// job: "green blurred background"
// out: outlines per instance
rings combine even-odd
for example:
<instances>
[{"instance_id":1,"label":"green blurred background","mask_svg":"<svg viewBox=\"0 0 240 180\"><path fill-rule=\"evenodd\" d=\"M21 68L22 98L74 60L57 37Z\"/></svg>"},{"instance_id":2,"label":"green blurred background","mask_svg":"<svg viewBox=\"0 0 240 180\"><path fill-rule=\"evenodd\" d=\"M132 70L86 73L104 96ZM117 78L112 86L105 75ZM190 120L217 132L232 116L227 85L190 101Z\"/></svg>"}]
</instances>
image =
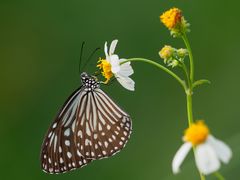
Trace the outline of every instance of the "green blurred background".
<instances>
[{"instance_id":1,"label":"green blurred background","mask_svg":"<svg viewBox=\"0 0 240 180\"><path fill-rule=\"evenodd\" d=\"M146 179L187 180L199 179L191 154L186 160L179 175L173 176L171 170L171 161L175 152L182 143L181 138L183 130L187 127L185 97L181 88L173 78L155 68L143 63L133 63L135 72L132 76L136 83L136 92L129 92L116 83L101 87L133 117L133 133L127 146L122 152L111 158L95 162L81 169L62 175L49 175L41 172L39 159L40 147L44 136L57 111L70 93L80 85L78 66L81 42L86 40L85 57L96 47L103 47L104 42L119 39L117 53L122 57L144 57L153 59L160 62L158 51L164 44L170 44L178 48L183 47L181 39L171 39L168 31L159 21L159 15L164 11L174 6L181 8L186 18L191 24L192 31L189 35L194 55L196 68L196 78L208 78L213 83L209 86L203 86L196 90L194 96L194 114L196 118L204 119L210 127L213 134L217 137L227 142L233 150L234 155L232 160L228 166L223 166L221 173L228 179L239 179L240 155L240 121L239 116L240 88L239 79L240 75L239 44L240 40L239 1L207 0L150 0L146 1L128 0L94 0L59 0L55 1L43 0L39 1L29 0L0 0L0 80L1 84L0 93L0 179L23 179L27 180L38 179L53 180L96 179L100 180L107 179L121 180L125 179L148 180ZM93 73L97 58L104 55L102 50L92 60L85 70ZM207 179L216 179L212 175Z\"/></svg>"}]
</instances>

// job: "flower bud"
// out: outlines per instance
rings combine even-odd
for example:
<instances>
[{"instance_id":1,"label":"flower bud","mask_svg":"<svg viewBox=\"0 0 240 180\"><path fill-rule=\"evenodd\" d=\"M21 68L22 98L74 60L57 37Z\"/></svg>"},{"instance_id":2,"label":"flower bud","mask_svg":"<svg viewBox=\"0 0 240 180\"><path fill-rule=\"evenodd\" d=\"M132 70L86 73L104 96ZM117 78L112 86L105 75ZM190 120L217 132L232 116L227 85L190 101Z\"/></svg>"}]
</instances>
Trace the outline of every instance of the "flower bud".
<instances>
[{"instance_id":1,"label":"flower bud","mask_svg":"<svg viewBox=\"0 0 240 180\"><path fill-rule=\"evenodd\" d=\"M188 50L186 49L181 48L177 50L177 55L179 58L183 58L188 55Z\"/></svg>"},{"instance_id":2,"label":"flower bud","mask_svg":"<svg viewBox=\"0 0 240 180\"><path fill-rule=\"evenodd\" d=\"M174 53L175 49L173 47L166 45L159 51L160 58L161 57L163 60L164 58L164 63L165 63L170 59L171 59Z\"/></svg>"}]
</instances>

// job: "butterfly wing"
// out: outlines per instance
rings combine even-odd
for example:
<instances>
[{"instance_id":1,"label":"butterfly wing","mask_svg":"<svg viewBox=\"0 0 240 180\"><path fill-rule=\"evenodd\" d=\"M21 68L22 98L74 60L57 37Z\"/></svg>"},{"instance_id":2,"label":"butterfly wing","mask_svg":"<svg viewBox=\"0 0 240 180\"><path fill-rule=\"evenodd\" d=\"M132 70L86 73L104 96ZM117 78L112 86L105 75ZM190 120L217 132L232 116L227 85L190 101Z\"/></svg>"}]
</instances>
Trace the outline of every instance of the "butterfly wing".
<instances>
[{"instance_id":1,"label":"butterfly wing","mask_svg":"<svg viewBox=\"0 0 240 180\"><path fill-rule=\"evenodd\" d=\"M83 87L76 90L68 99L58 114L55 120L48 131L47 135L42 146L41 158L42 162L42 167L45 172L52 173L60 173L69 171L83 166L95 159L99 159L112 156L121 150L126 144L131 134L132 124L129 115L126 113L109 98L101 89L97 88L91 91Z\"/></svg>"},{"instance_id":2,"label":"butterfly wing","mask_svg":"<svg viewBox=\"0 0 240 180\"><path fill-rule=\"evenodd\" d=\"M77 121L76 128L77 133L75 138L80 152L87 159L99 159L112 156L121 150L126 144L129 138L131 133L132 127L130 116L126 113L117 105L113 101L109 96L104 93L101 89L97 88L91 92L84 98L82 104L80 105L85 107L80 111L78 115L81 120Z\"/></svg>"},{"instance_id":3,"label":"butterfly wing","mask_svg":"<svg viewBox=\"0 0 240 180\"><path fill-rule=\"evenodd\" d=\"M86 95L86 93L82 88L78 88L67 100L60 111L52 124L49 129L43 143L41 153L41 165L43 170L48 173L60 173L72 170L83 166L91 162L91 159L85 159L82 155L78 154L81 153L75 149L77 149L73 133L75 129L74 124L76 121L77 113L79 109L79 105L82 100Z\"/></svg>"}]
</instances>

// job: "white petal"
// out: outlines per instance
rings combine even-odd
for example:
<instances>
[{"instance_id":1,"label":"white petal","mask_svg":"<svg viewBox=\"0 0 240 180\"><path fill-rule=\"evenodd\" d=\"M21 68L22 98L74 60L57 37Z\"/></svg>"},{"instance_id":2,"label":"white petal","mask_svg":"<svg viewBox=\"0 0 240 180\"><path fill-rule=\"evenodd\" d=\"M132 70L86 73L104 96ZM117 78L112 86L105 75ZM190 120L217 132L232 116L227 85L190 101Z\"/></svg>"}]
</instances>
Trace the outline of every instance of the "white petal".
<instances>
[{"instance_id":1,"label":"white petal","mask_svg":"<svg viewBox=\"0 0 240 180\"><path fill-rule=\"evenodd\" d=\"M216 153L212 147L207 143L203 143L205 144L201 144L196 147L195 156L197 166L200 172L201 172L205 175L211 174L212 173L216 171L220 168L220 161L219 161Z\"/></svg>"},{"instance_id":2,"label":"white petal","mask_svg":"<svg viewBox=\"0 0 240 180\"><path fill-rule=\"evenodd\" d=\"M114 54L115 49L118 42L118 40L113 40L110 46L109 53L110 56Z\"/></svg>"},{"instance_id":3,"label":"white petal","mask_svg":"<svg viewBox=\"0 0 240 180\"><path fill-rule=\"evenodd\" d=\"M186 156L190 150L192 146L192 144L188 142L187 142L183 144L179 149L175 155L172 162L172 169L174 174L178 173L180 171L180 167L183 161L186 157Z\"/></svg>"},{"instance_id":4,"label":"white petal","mask_svg":"<svg viewBox=\"0 0 240 180\"><path fill-rule=\"evenodd\" d=\"M209 135L208 139L208 143L213 147L219 159L224 163L228 163L232 156L232 152L229 146L222 141L221 141L217 139L211 135Z\"/></svg>"},{"instance_id":5,"label":"white petal","mask_svg":"<svg viewBox=\"0 0 240 180\"><path fill-rule=\"evenodd\" d=\"M107 43L106 41L104 45L104 50L106 58L110 55L108 55L108 50Z\"/></svg>"},{"instance_id":6,"label":"white petal","mask_svg":"<svg viewBox=\"0 0 240 180\"><path fill-rule=\"evenodd\" d=\"M121 76L125 76L126 77L132 75L134 72L132 66L131 67L130 62L126 62L128 63L125 63L121 65L120 66L121 69L119 73Z\"/></svg>"},{"instance_id":7,"label":"white petal","mask_svg":"<svg viewBox=\"0 0 240 180\"><path fill-rule=\"evenodd\" d=\"M117 55L112 55L110 56L109 57L109 61L111 65L111 70L114 74L119 72L120 71L120 67L119 58Z\"/></svg>"},{"instance_id":8,"label":"white petal","mask_svg":"<svg viewBox=\"0 0 240 180\"><path fill-rule=\"evenodd\" d=\"M120 84L125 88L131 91L134 91L135 89L135 83L132 79L128 77L124 77L116 74L115 76Z\"/></svg>"}]
</instances>

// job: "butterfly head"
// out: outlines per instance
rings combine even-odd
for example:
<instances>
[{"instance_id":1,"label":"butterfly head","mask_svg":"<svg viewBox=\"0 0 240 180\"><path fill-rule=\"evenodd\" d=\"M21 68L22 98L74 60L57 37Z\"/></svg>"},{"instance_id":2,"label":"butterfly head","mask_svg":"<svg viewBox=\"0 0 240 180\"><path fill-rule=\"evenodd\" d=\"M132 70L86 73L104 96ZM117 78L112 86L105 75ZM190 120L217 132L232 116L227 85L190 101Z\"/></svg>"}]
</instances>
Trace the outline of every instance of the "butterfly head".
<instances>
[{"instance_id":1,"label":"butterfly head","mask_svg":"<svg viewBox=\"0 0 240 180\"><path fill-rule=\"evenodd\" d=\"M81 80L82 84L88 91L92 91L100 86L98 81L96 77L94 76L89 75L85 72L81 73Z\"/></svg>"}]
</instances>

